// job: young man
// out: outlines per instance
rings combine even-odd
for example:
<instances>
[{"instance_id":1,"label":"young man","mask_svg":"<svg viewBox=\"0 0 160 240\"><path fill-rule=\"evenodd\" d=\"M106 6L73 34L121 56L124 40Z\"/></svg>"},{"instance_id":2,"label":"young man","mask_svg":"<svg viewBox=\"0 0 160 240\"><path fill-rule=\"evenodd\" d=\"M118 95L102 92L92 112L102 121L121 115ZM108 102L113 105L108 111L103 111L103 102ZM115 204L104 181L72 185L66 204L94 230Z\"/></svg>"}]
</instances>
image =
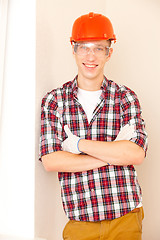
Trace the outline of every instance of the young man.
<instances>
[{"instance_id":1,"label":"young man","mask_svg":"<svg viewBox=\"0 0 160 240\"><path fill-rule=\"evenodd\" d=\"M112 240L141 240L143 212L141 193L141 189L138 182L136 172L133 165L138 165L142 163L144 159L147 146L147 137L144 127L144 122L141 116L141 111L139 102L135 93L127 87L118 85L104 76L104 68L105 64L111 57L113 50L111 47L111 42L116 40L112 25L109 19L104 16L99 14L89 13L78 18L73 25L71 41L73 52L78 68L78 74L73 81L65 83L61 88L55 89L46 95L42 101L41 128L40 151L40 159L47 171L57 171L62 191L62 198L63 206L69 220L63 232L63 238L73 240L105 239Z\"/></svg>"}]
</instances>

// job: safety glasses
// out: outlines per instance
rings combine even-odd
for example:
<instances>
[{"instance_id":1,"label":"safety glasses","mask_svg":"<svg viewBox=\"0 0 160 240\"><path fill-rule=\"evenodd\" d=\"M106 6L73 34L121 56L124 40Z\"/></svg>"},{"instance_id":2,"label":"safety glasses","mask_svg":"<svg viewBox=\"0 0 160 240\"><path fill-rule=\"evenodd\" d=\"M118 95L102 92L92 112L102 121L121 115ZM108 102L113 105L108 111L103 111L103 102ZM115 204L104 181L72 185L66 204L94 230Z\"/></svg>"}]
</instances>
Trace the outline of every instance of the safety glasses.
<instances>
[{"instance_id":1,"label":"safety glasses","mask_svg":"<svg viewBox=\"0 0 160 240\"><path fill-rule=\"evenodd\" d=\"M91 53L92 51L92 55L93 54L97 57L102 58L106 56L108 56L110 47L102 45L89 42L90 43L86 42L85 43L83 42L73 42L74 47L74 51L77 55L81 56L85 56Z\"/></svg>"}]
</instances>

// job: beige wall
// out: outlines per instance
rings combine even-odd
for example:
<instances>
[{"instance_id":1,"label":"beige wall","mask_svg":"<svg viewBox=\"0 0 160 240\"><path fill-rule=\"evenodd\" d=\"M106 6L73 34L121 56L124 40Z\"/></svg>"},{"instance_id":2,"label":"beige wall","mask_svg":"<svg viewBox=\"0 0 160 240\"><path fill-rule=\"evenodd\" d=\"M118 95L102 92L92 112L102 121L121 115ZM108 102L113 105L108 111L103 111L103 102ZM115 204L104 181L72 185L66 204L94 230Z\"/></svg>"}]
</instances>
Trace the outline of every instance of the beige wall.
<instances>
[{"instance_id":1,"label":"beige wall","mask_svg":"<svg viewBox=\"0 0 160 240\"><path fill-rule=\"evenodd\" d=\"M112 17L116 30L118 40L115 48L115 52L111 61L106 69L106 71L111 78L120 83L125 84L133 89L139 97L143 111L143 115L146 122L146 127L149 137L149 148L146 160L144 162L141 166L137 167L137 171L143 192L143 203L145 212L143 240L160 240L160 229L159 225L160 221L159 209L160 189L159 185L160 181L160 176L159 171L160 165L159 146L160 126L159 122L160 116L160 100L159 96L160 82L160 47L159 43L160 35L159 25L160 19L160 1L152 0L138 0L132 1L124 0L120 1L119 6L116 5L118 1L113 0L111 1L107 1L107 9L106 14Z\"/></svg>"},{"instance_id":2,"label":"beige wall","mask_svg":"<svg viewBox=\"0 0 160 240\"><path fill-rule=\"evenodd\" d=\"M62 230L67 219L64 214L61 203L59 186L56 173L46 173L38 160L38 148L40 124L39 125L40 113L40 106L41 100L45 93L67 81L73 79L77 70L71 52L71 48L69 42L72 24L75 18L90 11L100 12L110 17L113 23L117 37L117 42L114 47L114 53L110 62L106 64L105 73L107 77L119 83L124 84L133 89L137 94L141 103L149 137L149 148L147 157L143 164L137 168L139 178L143 191L143 203L145 212L143 240L156 240L160 239L160 229L158 225L160 221L160 215L158 215L158 207L160 196L160 191L159 184L160 180L159 173L160 165L158 147L158 141L160 134L160 128L158 123L160 118L160 113L159 109L160 103L159 96L160 80L160 72L159 68L160 62L160 51L159 42L160 34L158 24L160 21L159 9L160 11L160 2L155 0L144 0L138 1L124 0L120 1L112 0L95 1L91 0L86 1L82 0L79 2L71 0L65 1L59 0L55 1L49 0L39 0L37 3L37 62L36 111L36 197L35 209L36 217L35 227L37 236L45 237L49 240L60 240Z\"/></svg>"}]
</instances>

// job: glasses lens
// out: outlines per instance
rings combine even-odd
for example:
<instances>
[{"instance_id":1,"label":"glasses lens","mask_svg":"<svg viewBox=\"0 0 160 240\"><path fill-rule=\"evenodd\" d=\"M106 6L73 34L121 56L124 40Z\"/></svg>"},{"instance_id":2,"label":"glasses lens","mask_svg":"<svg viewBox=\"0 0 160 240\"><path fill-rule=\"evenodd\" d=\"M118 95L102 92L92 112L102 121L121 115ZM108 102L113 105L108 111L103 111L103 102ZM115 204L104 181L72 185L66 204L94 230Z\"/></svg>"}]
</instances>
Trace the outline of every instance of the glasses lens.
<instances>
[{"instance_id":1,"label":"glasses lens","mask_svg":"<svg viewBox=\"0 0 160 240\"><path fill-rule=\"evenodd\" d=\"M79 55L82 56L84 56L91 53L98 57L103 57L109 54L109 47L107 46L98 45L93 43L75 43L74 47L74 51Z\"/></svg>"}]
</instances>

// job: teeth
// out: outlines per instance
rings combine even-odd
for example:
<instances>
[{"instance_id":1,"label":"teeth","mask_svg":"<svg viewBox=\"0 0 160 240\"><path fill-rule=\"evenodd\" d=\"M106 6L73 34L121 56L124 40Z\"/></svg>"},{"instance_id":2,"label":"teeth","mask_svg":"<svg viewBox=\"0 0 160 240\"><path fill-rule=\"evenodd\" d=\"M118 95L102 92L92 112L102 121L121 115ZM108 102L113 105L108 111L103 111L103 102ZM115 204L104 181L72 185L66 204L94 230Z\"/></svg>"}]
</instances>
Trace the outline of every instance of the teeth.
<instances>
[{"instance_id":1,"label":"teeth","mask_svg":"<svg viewBox=\"0 0 160 240\"><path fill-rule=\"evenodd\" d=\"M86 67L93 68L97 66L95 65L93 65L85 64Z\"/></svg>"}]
</instances>

